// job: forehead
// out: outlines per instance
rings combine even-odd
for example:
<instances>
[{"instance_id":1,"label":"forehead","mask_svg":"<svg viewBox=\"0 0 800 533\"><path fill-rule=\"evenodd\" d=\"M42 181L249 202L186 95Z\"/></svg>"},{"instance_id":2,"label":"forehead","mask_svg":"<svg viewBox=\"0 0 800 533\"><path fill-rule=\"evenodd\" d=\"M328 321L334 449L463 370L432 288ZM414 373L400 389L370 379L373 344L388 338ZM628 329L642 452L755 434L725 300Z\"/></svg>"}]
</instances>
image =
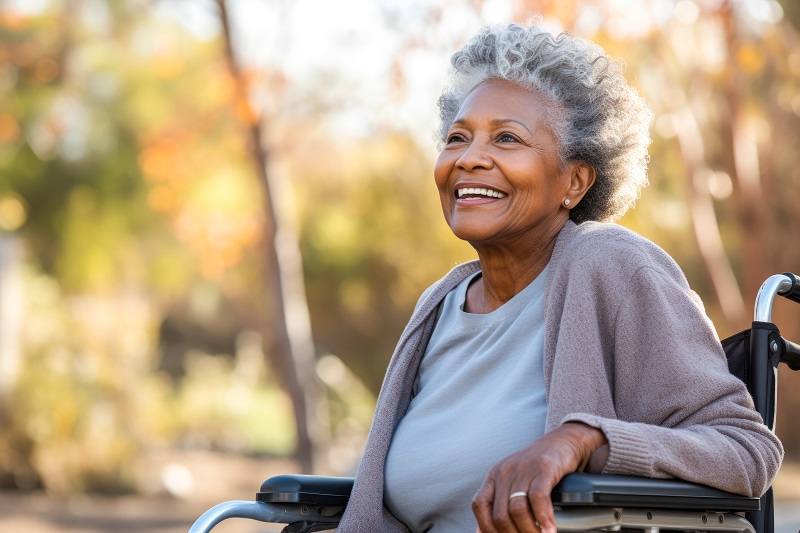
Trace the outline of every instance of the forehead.
<instances>
[{"instance_id":1,"label":"forehead","mask_svg":"<svg viewBox=\"0 0 800 533\"><path fill-rule=\"evenodd\" d=\"M547 108L552 105L548 99L538 91L525 88L515 83L502 79L490 79L476 86L469 94L463 103L455 119L455 123L460 123L487 120L506 119L518 120L528 125L531 130L538 126L549 127Z\"/></svg>"}]
</instances>

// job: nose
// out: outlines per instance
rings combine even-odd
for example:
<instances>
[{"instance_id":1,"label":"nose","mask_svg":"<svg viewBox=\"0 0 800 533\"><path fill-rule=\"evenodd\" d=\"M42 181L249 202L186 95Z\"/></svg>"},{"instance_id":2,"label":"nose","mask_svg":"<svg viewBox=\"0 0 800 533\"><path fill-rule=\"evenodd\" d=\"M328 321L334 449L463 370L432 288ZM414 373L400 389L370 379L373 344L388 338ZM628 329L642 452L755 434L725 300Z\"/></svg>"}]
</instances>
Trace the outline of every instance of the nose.
<instances>
[{"instance_id":1,"label":"nose","mask_svg":"<svg viewBox=\"0 0 800 533\"><path fill-rule=\"evenodd\" d=\"M467 144L461 155L456 162L457 168L467 171L478 169L491 169L494 165L493 160L489 156L487 148L484 143L475 138L473 141Z\"/></svg>"}]
</instances>

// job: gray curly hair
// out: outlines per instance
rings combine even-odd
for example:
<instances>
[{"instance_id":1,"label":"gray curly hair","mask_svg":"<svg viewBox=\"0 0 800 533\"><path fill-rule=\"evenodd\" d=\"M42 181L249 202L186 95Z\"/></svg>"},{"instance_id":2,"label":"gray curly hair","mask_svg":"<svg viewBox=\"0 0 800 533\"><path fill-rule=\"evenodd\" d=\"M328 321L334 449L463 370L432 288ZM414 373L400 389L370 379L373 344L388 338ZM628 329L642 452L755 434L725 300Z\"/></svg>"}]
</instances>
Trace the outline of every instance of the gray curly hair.
<instances>
[{"instance_id":1,"label":"gray curly hair","mask_svg":"<svg viewBox=\"0 0 800 533\"><path fill-rule=\"evenodd\" d=\"M607 56L600 46L566 33L554 36L535 26L511 25L485 27L451 58L453 85L444 91L438 102L440 114L439 143L443 147L449 129L468 94L480 83L493 78L501 78L542 94L556 104L548 109L547 117L559 143L559 156L561 164L573 161L585 162L595 168L596 180L581 202L570 211L570 218L577 223L590 220L611 221L619 219L636 201L642 188L647 185L647 148L650 143L649 129L653 114L635 89L629 86L623 75L623 65Z\"/></svg>"}]
</instances>

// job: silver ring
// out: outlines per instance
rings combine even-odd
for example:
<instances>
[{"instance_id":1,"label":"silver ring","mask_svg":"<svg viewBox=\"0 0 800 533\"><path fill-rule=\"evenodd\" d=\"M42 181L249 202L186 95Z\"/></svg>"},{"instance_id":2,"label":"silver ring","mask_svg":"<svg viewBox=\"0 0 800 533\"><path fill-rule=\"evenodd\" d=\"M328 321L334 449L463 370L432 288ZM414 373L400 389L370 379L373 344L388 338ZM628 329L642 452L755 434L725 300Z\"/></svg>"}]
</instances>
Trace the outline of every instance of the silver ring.
<instances>
[{"instance_id":1,"label":"silver ring","mask_svg":"<svg viewBox=\"0 0 800 533\"><path fill-rule=\"evenodd\" d=\"M528 495L528 493L524 491L518 491L520 492L515 492L510 495L508 499L512 499L516 497L527 497Z\"/></svg>"}]
</instances>

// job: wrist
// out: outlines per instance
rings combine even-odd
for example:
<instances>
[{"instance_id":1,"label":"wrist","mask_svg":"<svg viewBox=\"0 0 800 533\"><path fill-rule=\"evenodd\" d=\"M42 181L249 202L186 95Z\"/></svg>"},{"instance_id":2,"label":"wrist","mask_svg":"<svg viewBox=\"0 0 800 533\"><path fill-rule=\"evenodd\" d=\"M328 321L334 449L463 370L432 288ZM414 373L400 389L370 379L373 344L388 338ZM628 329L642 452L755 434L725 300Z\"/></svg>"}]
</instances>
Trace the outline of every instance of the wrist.
<instances>
[{"instance_id":1,"label":"wrist","mask_svg":"<svg viewBox=\"0 0 800 533\"><path fill-rule=\"evenodd\" d=\"M599 447L591 456L588 464L585 470L587 472L595 474L599 474L603 472L609 455L609 445L606 443Z\"/></svg>"},{"instance_id":2,"label":"wrist","mask_svg":"<svg viewBox=\"0 0 800 533\"><path fill-rule=\"evenodd\" d=\"M600 471L604 465L608 454L608 441L604 433L599 429L579 421L570 421L562 424L561 427L568 431L574 438L580 452L581 461L577 471L584 471L589 466L593 472L601 461ZM595 454L601 447L605 450L605 454Z\"/></svg>"}]
</instances>

